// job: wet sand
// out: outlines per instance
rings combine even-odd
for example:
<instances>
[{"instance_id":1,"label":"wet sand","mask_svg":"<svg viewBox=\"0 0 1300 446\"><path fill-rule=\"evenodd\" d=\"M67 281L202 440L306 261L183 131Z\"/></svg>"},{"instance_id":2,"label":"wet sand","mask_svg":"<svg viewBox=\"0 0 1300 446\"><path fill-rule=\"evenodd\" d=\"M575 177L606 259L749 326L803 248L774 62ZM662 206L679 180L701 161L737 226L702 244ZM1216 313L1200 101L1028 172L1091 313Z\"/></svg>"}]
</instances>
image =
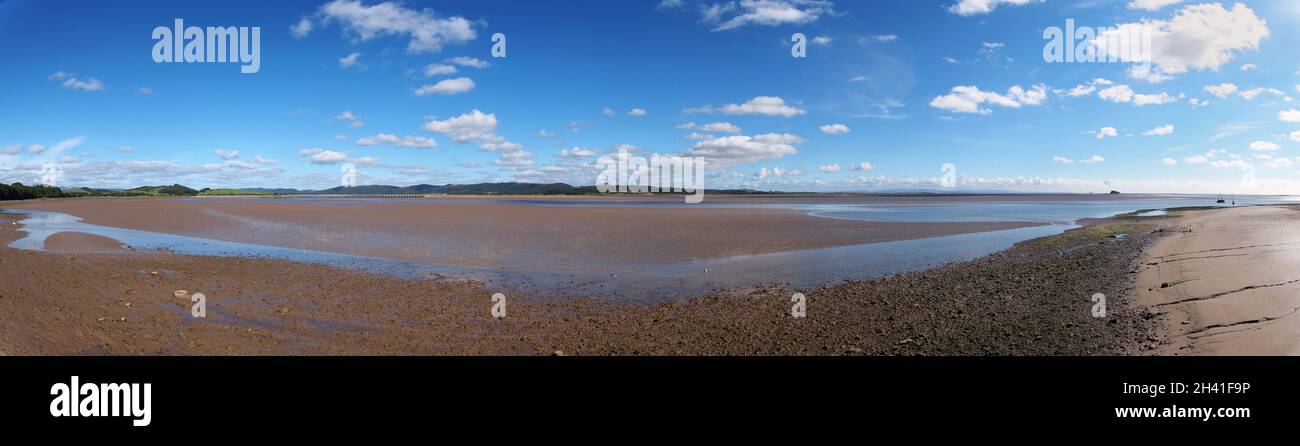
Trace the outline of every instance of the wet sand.
<instances>
[{"instance_id":1,"label":"wet sand","mask_svg":"<svg viewBox=\"0 0 1300 446\"><path fill-rule=\"evenodd\" d=\"M53 252L108 253L128 251L122 243L114 239L98 235L72 231L66 231L54 234L46 238L44 242L45 250Z\"/></svg>"},{"instance_id":2,"label":"wet sand","mask_svg":"<svg viewBox=\"0 0 1300 446\"><path fill-rule=\"evenodd\" d=\"M1127 237L1110 237L1114 231L1072 231L1064 235L1021 243L1002 253L924 271L808 289L794 289L782 284L710 293L702 297L657 304L624 304L588 299L543 300L526 295L509 295L506 318L491 317L491 291L476 282L412 280L279 260L178 255L164 252L66 253L19 250L4 246L23 235L11 221L22 216L0 215L0 328L0 353L26 355L256 355L260 354L511 355L1082 355L1142 353L1161 343L1148 315L1129 300L1143 248L1162 234L1147 227L1124 227ZM189 299L175 297L178 290L207 295L207 319L192 318ZM1089 295L1106 292L1112 312L1104 318L1091 317ZM807 295L807 318L790 317L792 293Z\"/></svg>"},{"instance_id":3,"label":"wet sand","mask_svg":"<svg viewBox=\"0 0 1300 446\"><path fill-rule=\"evenodd\" d=\"M410 198L399 203L325 200L291 202L264 198L183 200L147 198L41 200L3 204L12 209L57 211L74 215L91 224L255 244L401 260L481 267L560 270L605 271L607 267L685 261L780 252L1039 226L1029 222L876 222L811 217L798 210L760 208L552 206L512 204L483 204L469 199L428 202Z\"/></svg>"},{"instance_id":4,"label":"wet sand","mask_svg":"<svg viewBox=\"0 0 1300 446\"><path fill-rule=\"evenodd\" d=\"M1300 207L1272 206L1193 212L1177 220L1178 233L1161 241L1150 250L1138 283L1137 304L1157 309L1167 332L1171 334L1171 342L1159 350L1157 354L1180 355L1295 355L1300 352L1300 272Z\"/></svg>"}]
</instances>

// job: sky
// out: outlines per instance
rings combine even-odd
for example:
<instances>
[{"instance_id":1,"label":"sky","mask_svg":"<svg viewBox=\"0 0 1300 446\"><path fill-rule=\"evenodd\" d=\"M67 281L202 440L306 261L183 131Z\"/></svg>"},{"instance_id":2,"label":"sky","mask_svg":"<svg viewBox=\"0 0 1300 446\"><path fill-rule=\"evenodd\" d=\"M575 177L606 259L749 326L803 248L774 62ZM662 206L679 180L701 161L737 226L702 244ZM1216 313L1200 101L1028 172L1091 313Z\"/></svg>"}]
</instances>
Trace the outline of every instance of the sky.
<instances>
[{"instance_id":1,"label":"sky","mask_svg":"<svg viewBox=\"0 0 1300 446\"><path fill-rule=\"evenodd\" d=\"M8 62L0 72L0 181L36 184L53 167L59 186L119 188L178 183L194 187L280 187L319 189L339 186L343 165L356 166L359 184L412 185L511 181L595 184L598 157L618 152L703 157L708 168L704 187L794 191L884 191L946 188L970 191L1300 194L1300 62L1300 2L1283 0L1230 2L1183 0L880 0L427 1L119 2L0 0L0 47ZM257 71L243 74L240 62L155 62L155 27L171 28L178 18L188 27L260 27ZM1150 34L1151 51L1145 60L1048 61L1044 33L1068 25ZM793 57L795 33L804 35L803 57ZM492 53L497 33L504 37L504 54ZM1104 52L1106 41L1079 44ZM946 163L956 176L944 179Z\"/></svg>"}]
</instances>

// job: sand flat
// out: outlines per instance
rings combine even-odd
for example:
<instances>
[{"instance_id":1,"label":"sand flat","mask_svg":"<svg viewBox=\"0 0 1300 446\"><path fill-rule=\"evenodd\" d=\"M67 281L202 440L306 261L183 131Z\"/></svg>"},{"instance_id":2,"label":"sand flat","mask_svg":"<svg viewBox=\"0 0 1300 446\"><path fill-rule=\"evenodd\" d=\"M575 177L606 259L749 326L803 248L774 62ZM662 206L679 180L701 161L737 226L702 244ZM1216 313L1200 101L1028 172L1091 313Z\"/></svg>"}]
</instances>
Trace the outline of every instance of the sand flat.
<instances>
[{"instance_id":1,"label":"sand flat","mask_svg":"<svg viewBox=\"0 0 1300 446\"><path fill-rule=\"evenodd\" d=\"M13 208L65 212L92 224L222 240L402 260L473 266L524 268L580 268L586 265L660 263L761 254L1039 226L1033 222L888 222L817 218L798 210L742 207L685 207L545 206L523 204L405 200L401 202L338 200L293 201L272 199L174 199L126 198L118 199L67 199L5 204Z\"/></svg>"},{"instance_id":2,"label":"sand flat","mask_svg":"<svg viewBox=\"0 0 1300 446\"><path fill-rule=\"evenodd\" d=\"M1188 212L1176 222L1183 232L1162 240L1148 250L1145 264L1137 280L1137 304L1168 313L1166 324L1174 342L1158 350L1159 354L1226 355L1300 355L1300 280L1300 207L1269 206Z\"/></svg>"}]
</instances>

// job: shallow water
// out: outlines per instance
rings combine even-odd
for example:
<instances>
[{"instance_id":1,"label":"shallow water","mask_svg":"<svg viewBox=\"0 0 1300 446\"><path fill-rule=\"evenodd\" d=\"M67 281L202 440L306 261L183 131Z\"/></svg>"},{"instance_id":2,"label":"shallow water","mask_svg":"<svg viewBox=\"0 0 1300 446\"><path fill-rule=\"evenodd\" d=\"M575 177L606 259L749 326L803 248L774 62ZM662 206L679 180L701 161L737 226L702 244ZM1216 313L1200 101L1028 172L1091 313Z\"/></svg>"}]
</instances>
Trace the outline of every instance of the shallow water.
<instances>
[{"instance_id":1,"label":"shallow water","mask_svg":"<svg viewBox=\"0 0 1300 446\"><path fill-rule=\"evenodd\" d=\"M474 279L503 290L518 290L544 296L586 296L622 300L657 300L694 297L710 290L740 288L769 283L786 283L801 288L927 269L947 263L973 259L1006 249L1020 241L1056 234L1075 226L1075 221L1143 210L1206 205L1207 197L1156 196L1121 200L1084 200L996 201L961 203L929 198L875 202L868 198L856 203L810 204L796 202L771 204L716 203L711 206L771 207L802 210L816 217L900 221L1027 221L1047 223L1043 226L1018 229L705 260L631 265L591 265L583 271L490 268L397 260L224 241L86 224L69 214L41 211L4 211L28 216L20 228L28 235L9 244L18 249L43 250L46 237L61 231L79 231L113 238L137 250L165 250L183 254L218 256L248 256L323 264L409 278ZM628 200L455 200L440 200L463 204L503 203L554 206L666 206L664 201ZM1237 200L1242 204L1290 202L1281 198ZM372 201L431 204L425 200L355 200L359 206ZM338 199L292 199L307 206L326 201L338 204Z\"/></svg>"}]
</instances>

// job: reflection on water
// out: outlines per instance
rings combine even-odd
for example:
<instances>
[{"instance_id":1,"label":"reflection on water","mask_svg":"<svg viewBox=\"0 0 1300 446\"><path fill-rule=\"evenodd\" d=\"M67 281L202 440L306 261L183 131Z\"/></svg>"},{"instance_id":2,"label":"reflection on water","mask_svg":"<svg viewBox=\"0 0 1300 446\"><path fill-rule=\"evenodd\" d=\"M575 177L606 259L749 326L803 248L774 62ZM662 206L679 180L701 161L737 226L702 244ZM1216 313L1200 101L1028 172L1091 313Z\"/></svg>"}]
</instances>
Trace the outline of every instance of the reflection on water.
<instances>
[{"instance_id":1,"label":"reflection on water","mask_svg":"<svg viewBox=\"0 0 1300 446\"><path fill-rule=\"evenodd\" d=\"M693 297L713 289L730 289L770 283L787 283L796 287L812 287L852 279L876 277L926 269L946 263L973 259L1008 248L1019 241L1056 234L1074 226L1077 219L1101 217L1141 210L1203 205L1204 197L1155 197L1108 201L1022 201L955 203L932 199L874 204L792 204L761 205L718 203L713 206L776 207L798 209L818 217L902 221L1019 221L1048 222L1046 226L910 240L682 262L611 265L607 262L588 266L582 271L561 271L542 268L514 269L478 267L388 259L224 241L86 224L72 215L54 212L14 210L5 212L27 215L20 229L28 235L9 244L18 249L43 250L46 237L62 231L77 231L113 238L137 250L165 250L183 254L217 256L246 256L314 263L417 279L439 278L479 280L497 289L518 290L551 297L580 295L623 300L656 300ZM615 201L548 200L530 202L535 205L628 206L662 205L637 200ZM473 204L512 202L518 200L472 200ZM1286 202L1278 199L1254 199L1251 203ZM302 199L304 206L327 200ZM414 205L427 203L403 200Z\"/></svg>"}]
</instances>

